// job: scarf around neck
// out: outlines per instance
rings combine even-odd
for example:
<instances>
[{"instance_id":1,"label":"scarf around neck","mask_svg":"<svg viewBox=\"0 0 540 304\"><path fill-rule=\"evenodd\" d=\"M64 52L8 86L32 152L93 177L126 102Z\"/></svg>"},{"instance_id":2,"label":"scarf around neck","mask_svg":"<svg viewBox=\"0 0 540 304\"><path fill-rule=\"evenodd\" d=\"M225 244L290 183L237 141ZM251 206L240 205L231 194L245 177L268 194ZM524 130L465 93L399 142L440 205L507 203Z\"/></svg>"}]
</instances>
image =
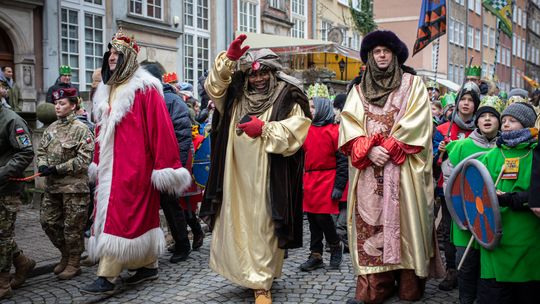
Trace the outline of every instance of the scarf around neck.
<instances>
[{"instance_id":1,"label":"scarf around neck","mask_svg":"<svg viewBox=\"0 0 540 304\"><path fill-rule=\"evenodd\" d=\"M534 128L525 128L518 130L501 132L501 134L497 141L497 146L501 147L503 145L509 147L515 147L523 143L532 144L537 142L538 138L538 129Z\"/></svg>"},{"instance_id":2,"label":"scarf around neck","mask_svg":"<svg viewBox=\"0 0 540 304\"><path fill-rule=\"evenodd\" d=\"M472 131L476 128L475 125L474 120L475 122L474 115L471 120L466 122L462 120L462 119L458 113L456 112L454 112L454 118L453 116L454 123L456 123L460 129L468 131Z\"/></svg>"},{"instance_id":3,"label":"scarf around neck","mask_svg":"<svg viewBox=\"0 0 540 304\"><path fill-rule=\"evenodd\" d=\"M403 74L404 73L401 67L399 66L397 57L394 53L392 61L386 70L379 70L375 61L371 50L368 54L368 62L364 76L360 84L363 95L368 103L383 107L387 100L389 95L396 89L400 87Z\"/></svg>"}]
</instances>

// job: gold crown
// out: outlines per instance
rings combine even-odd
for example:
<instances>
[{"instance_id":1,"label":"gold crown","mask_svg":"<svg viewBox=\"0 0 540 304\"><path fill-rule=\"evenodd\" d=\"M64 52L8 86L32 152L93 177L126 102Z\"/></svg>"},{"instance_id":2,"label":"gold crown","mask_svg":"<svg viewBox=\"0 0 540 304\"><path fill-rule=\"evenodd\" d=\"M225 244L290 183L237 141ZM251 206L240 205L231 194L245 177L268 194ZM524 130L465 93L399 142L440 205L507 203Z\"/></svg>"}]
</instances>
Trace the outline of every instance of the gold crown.
<instances>
[{"instance_id":1,"label":"gold crown","mask_svg":"<svg viewBox=\"0 0 540 304\"><path fill-rule=\"evenodd\" d=\"M134 36L129 37L124 33L122 28L120 27L113 37L113 38L110 44L116 48L126 48L135 52L136 53L138 53L140 49L138 45Z\"/></svg>"}]
</instances>

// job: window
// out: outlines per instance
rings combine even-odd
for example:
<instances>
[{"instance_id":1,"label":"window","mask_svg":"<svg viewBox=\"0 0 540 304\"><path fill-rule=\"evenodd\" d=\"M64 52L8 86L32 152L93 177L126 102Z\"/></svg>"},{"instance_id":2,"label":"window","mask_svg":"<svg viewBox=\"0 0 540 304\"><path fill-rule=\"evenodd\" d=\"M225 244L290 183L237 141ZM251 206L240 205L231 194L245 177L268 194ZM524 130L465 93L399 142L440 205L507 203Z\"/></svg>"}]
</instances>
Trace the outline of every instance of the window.
<instances>
[{"instance_id":1,"label":"window","mask_svg":"<svg viewBox=\"0 0 540 304\"><path fill-rule=\"evenodd\" d=\"M162 0L130 0L130 4L129 11L132 14L146 17L156 19L163 20L162 11Z\"/></svg>"},{"instance_id":2,"label":"window","mask_svg":"<svg viewBox=\"0 0 540 304\"><path fill-rule=\"evenodd\" d=\"M360 34L355 31L354 30L352 37L350 48L357 50L360 50Z\"/></svg>"},{"instance_id":3,"label":"window","mask_svg":"<svg viewBox=\"0 0 540 304\"><path fill-rule=\"evenodd\" d=\"M509 49L507 47L506 50L506 65L509 66L511 65L511 53Z\"/></svg>"},{"instance_id":4,"label":"window","mask_svg":"<svg viewBox=\"0 0 540 304\"><path fill-rule=\"evenodd\" d=\"M197 27L201 29L209 29L208 23L208 0L197 0Z\"/></svg>"},{"instance_id":5,"label":"window","mask_svg":"<svg viewBox=\"0 0 540 304\"><path fill-rule=\"evenodd\" d=\"M495 38L496 34L495 29L491 28L490 27L489 34L489 44L492 49L495 49Z\"/></svg>"},{"instance_id":6,"label":"window","mask_svg":"<svg viewBox=\"0 0 540 304\"><path fill-rule=\"evenodd\" d=\"M500 58L504 57L504 56L503 52L502 54L503 48L499 45L497 49L496 60L497 63L502 63L502 59Z\"/></svg>"},{"instance_id":7,"label":"window","mask_svg":"<svg viewBox=\"0 0 540 304\"><path fill-rule=\"evenodd\" d=\"M450 43L454 43L454 22L452 18L449 19L448 28L448 39Z\"/></svg>"},{"instance_id":8,"label":"window","mask_svg":"<svg viewBox=\"0 0 540 304\"><path fill-rule=\"evenodd\" d=\"M483 46L488 47L489 45L489 27L485 25L483 25L482 38L483 42Z\"/></svg>"},{"instance_id":9,"label":"window","mask_svg":"<svg viewBox=\"0 0 540 304\"><path fill-rule=\"evenodd\" d=\"M60 36L60 50L61 55L60 60L60 65L69 65L72 69L72 83L78 85L81 91L85 91L90 89L92 82L92 75L95 69L101 67L104 50L104 19L103 15L94 13L95 7L89 12L85 11L82 5L83 9L62 8L60 16L61 33ZM92 5L99 3L95 0Z\"/></svg>"},{"instance_id":10,"label":"window","mask_svg":"<svg viewBox=\"0 0 540 304\"><path fill-rule=\"evenodd\" d=\"M284 10L285 6L284 5L284 0L268 0L269 6L275 8L282 10Z\"/></svg>"},{"instance_id":11,"label":"window","mask_svg":"<svg viewBox=\"0 0 540 304\"><path fill-rule=\"evenodd\" d=\"M514 56L515 54L517 58L521 56L521 40L518 35L518 37L516 39L517 50L516 48Z\"/></svg>"},{"instance_id":12,"label":"window","mask_svg":"<svg viewBox=\"0 0 540 304\"><path fill-rule=\"evenodd\" d=\"M463 47L465 46L464 43L465 37L464 39L465 35L465 27L463 23L460 23L460 29L459 27L460 32L459 37L459 45Z\"/></svg>"},{"instance_id":13,"label":"window","mask_svg":"<svg viewBox=\"0 0 540 304\"><path fill-rule=\"evenodd\" d=\"M250 1L244 0L239 0L239 30L246 32L257 32L258 26L258 14L257 12L258 8L258 4Z\"/></svg>"},{"instance_id":14,"label":"window","mask_svg":"<svg viewBox=\"0 0 540 304\"><path fill-rule=\"evenodd\" d=\"M483 62L482 65L482 78L486 77L488 66L489 65L485 62Z\"/></svg>"},{"instance_id":15,"label":"window","mask_svg":"<svg viewBox=\"0 0 540 304\"><path fill-rule=\"evenodd\" d=\"M517 50L516 36L513 36L512 39L512 55L516 55L516 48Z\"/></svg>"},{"instance_id":16,"label":"window","mask_svg":"<svg viewBox=\"0 0 540 304\"><path fill-rule=\"evenodd\" d=\"M474 11L475 5L475 0L468 0L468 9Z\"/></svg>"},{"instance_id":17,"label":"window","mask_svg":"<svg viewBox=\"0 0 540 304\"><path fill-rule=\"evenodd\" d=\"M518 7L517 10L518 13L516 17L517 17L517 24L520 26L522 26L522 12L521 8Z\"/></svg>"},{"instance_id":18,"label":"window","mask_svg":"<svg viewBox=\"0 0 540 304\"><path fill-rule=\"evenodd\" d=\"M522 38L522 48L521 57L524 59L526 59L526 42L524 38Z\"/></svg>"},{"instance_id":19,"label":"window","mask_svg":"<svg viewBox=\"0 0 540 304\"><path fill-rule=\"evenodd\" d=\"M450 81L454 81L453 76L453 68L452 64L449 64L448 67L448 78Z\"/></svg>"},{"instance_id":20,"label":"window","mask_svg":"<svg viewBox=\"0 0 540 304\"><path fill-rule=\"evenodd\" d=\"M321 24L321 40L327 41L328 39L328 33L332 27L332 24L326 21L322 21Z\"/></svg>"},{"instance_id":21,"label":"window","mask_svg":"<svg viewBox=\"0 0 540 304\"><path fill-rule=\"evenodd\" d=\"M511 76L512 86L515 87L516 87L516 68L513 67L511 71Z\"/></svg>"},{"instance_id":22,"label":"window","mask_svg":"<svg viewBox=\"0 0 540 304\"><path fill-rule=\"evenodd\" d=\"M482 9L482 1L480 0L474 0L475 1L475 12L479 15L481 15ZM474 1L472 0L468 0L471 2Z\"/></svg>"},{"instance_id":23,"label":"window","mask_svg":"<svg viewBox=\"0 0 540 304\"><path fill-rule=\"evenodd\" d=\"M194 89L194 93L197 94L198 84L198 79L208 70L210 61L209 48L210 27L209 24L209 0L185 0L184 3L184 22L185 26L184 41L184 76L183 81L192 84Z\"/></svg>"},{"instance_id":24,"label":"window","mask_svg":"<svg viewBox=\"0 0 540 304\"><path fill-rule=\"evenodd\" d=\"M72 70L72 84L79 84L80 79L79 74L79 30L78 11L69 9L61 8L61 65L69 65Z\"/></svg>"},{"instance_id":25,"label":"window","mask_svg":"<svg viewBox=\"0 0 540 304\"><path fill-rule=\"evenodd\" d=\"M513 5L513 9L512 18L513 23L516 23L517 21L517 6Z\"/></svg>"},{"instance_id":26,"label":"window","mask_svg":"<svg viewBox=\"0 0 540 304\"><path fill-rule=\"evenodd\" d=\"M480 30L476 29L475 42L475 49L479 51L480 51L481 45L481 35Z\"/></svg>"},{"instance_id":27,"label":"window","mask_svg":"<svg viewBox=\"0 0 540 304\"><path fill-rule=\"evenodd\" d=\"M208 7L208 0L184 0L184 24L187 26L194 27L205 30L209 30ZM196 6L197 12L197 17L194 16L194 10Z\"/></svg>"},{"instance_id":28,"label":"window","mask_svg":"<svg viewBox=\"0 0 540 304\"><path fill-rule=\"evenodd\" d=\"M306 10L307 6L305 2L307 0L292 0L291 3L292 21L294 25L291 31L291 36L298 38L307 38L306 35L307 13Z\"/></svg>"},{"instance_id":29,"label":"window","mask_svg":"<svg viewBox=\"0 0 540 304\"><path fill-rule=\"evenodd\" d=\"M85 80L87 88L91 87L92 83L92 75L94 70L102 66L102 62L104 45L103 16L87 13L85 13L85 23L84 21L85 30Z\"/></svg>"},{"instance_id":30,"label":"window","mask_svg":"<svg viewBox=\"0 0 540 304\"><path fill-rule=\"evenodd\" d=\"M184 24L188 26L193 26L194 24L194 6L193 2L196 0L185 0L184 3Z\"/></svg>"},{"instance_id":31,"label":"window","mask_svg":"<svg viewBox=\"0 0 540 304\"><path fill-rule=\"evenodd\" d=\"M474 48L474 29L470 26L468 26L467 33L467 47L470 48Z\"/></svg>"},{"instance_id":32,"label":"window","mask_svg":"<svg viewBox=\"0 0 540 304\"><path fill-rule=\"evenodd\" d=\"M96 5L101 5L99 6L103 5L103 0L84 0L85 3L88 3Z\"/></svg>"}]
</instances>

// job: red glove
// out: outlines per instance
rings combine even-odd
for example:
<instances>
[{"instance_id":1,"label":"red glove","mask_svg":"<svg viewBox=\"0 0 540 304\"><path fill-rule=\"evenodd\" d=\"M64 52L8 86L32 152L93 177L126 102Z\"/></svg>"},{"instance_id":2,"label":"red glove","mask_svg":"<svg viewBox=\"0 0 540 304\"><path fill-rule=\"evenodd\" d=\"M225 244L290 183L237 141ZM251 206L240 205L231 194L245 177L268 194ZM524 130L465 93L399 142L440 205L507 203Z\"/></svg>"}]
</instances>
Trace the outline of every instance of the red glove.
<instances>
[{"instance_id":1,"label":"red glove","mask_svg":"<svg viewBox=\"0 0 540 304\"><path fill-rule=\"evenodd\" d=\"M241 124L238 125L238 128L243 130L249 137L254 138L259 137L262 133L262 129L265 123L265 122L259 119L255 116L250 116L252 119L248 122Z\"/></svg>"},{"instance_id":2,"label":"red glove","mask_svg":"<svg viewBox=\"0 0 540 304\"><path fill-rule=\"evenodd\" d=\"M382 136L380 134L376 134L368 137L364 136L361 136L356 139L351 150L351 164L358 169L361 170L366 168L372 164L368 157L369 152L372 147L379 145L382 140Z\"/></svg>"},{"instance_id":3,"label":"red glove","mask_svg":"<svg viewBox=\"0 0 540 304\"><path fill-rule=\"evenodd\" d=\"M250 47L245 45L242 49L242 44L247 37L245 34L241 34L231 43L227 51L226 55L230 60L237 61Z\"/></svg>"},{"instance_id":4,"label":"red glove","mask_svg":"<svg viewBox=\"0 0 540 304\"><path fill-rule=\"evenodd\" d=\"M384 140L380 145L387 150L390 157L393 163L400 165L404 163L407 154L414 154L419 153L422 149L422 147L414 146L405 144L396 140L394 137L390 136Z\"/></svg>"}]
</instances>

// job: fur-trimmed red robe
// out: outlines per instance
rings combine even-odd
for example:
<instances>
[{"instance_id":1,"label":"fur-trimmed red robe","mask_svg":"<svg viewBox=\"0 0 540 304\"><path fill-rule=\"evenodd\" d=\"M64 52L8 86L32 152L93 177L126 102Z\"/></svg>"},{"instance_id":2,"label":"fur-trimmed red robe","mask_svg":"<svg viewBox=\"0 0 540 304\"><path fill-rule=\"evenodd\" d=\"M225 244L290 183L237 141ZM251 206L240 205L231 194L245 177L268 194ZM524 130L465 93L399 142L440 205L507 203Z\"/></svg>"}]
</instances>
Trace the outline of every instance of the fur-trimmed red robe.
<instances>
[{"instance_id":1,"label":"fur-trimmed red robe","mask_svg":"<svg viewBox=\"0 0 540 304\"><path fill-rule=\"evenodd\" d=\"M111 87L100 83L94 97L94 113L97 118L96 141L94 160L89 169L90 176L97 179L94 214L95 219L88 247L90 258L97 259L103 256L112 256L120 262L125 262L143 259L152 255L158 256L163 251L165 242L159 219L160 191L180 195L191 183L190 173L181 165L178 146L171 120L165 105L161 82L140 67L129 81L117 88L115 92L110 96Z\"/></svg>"}]
</instances>

